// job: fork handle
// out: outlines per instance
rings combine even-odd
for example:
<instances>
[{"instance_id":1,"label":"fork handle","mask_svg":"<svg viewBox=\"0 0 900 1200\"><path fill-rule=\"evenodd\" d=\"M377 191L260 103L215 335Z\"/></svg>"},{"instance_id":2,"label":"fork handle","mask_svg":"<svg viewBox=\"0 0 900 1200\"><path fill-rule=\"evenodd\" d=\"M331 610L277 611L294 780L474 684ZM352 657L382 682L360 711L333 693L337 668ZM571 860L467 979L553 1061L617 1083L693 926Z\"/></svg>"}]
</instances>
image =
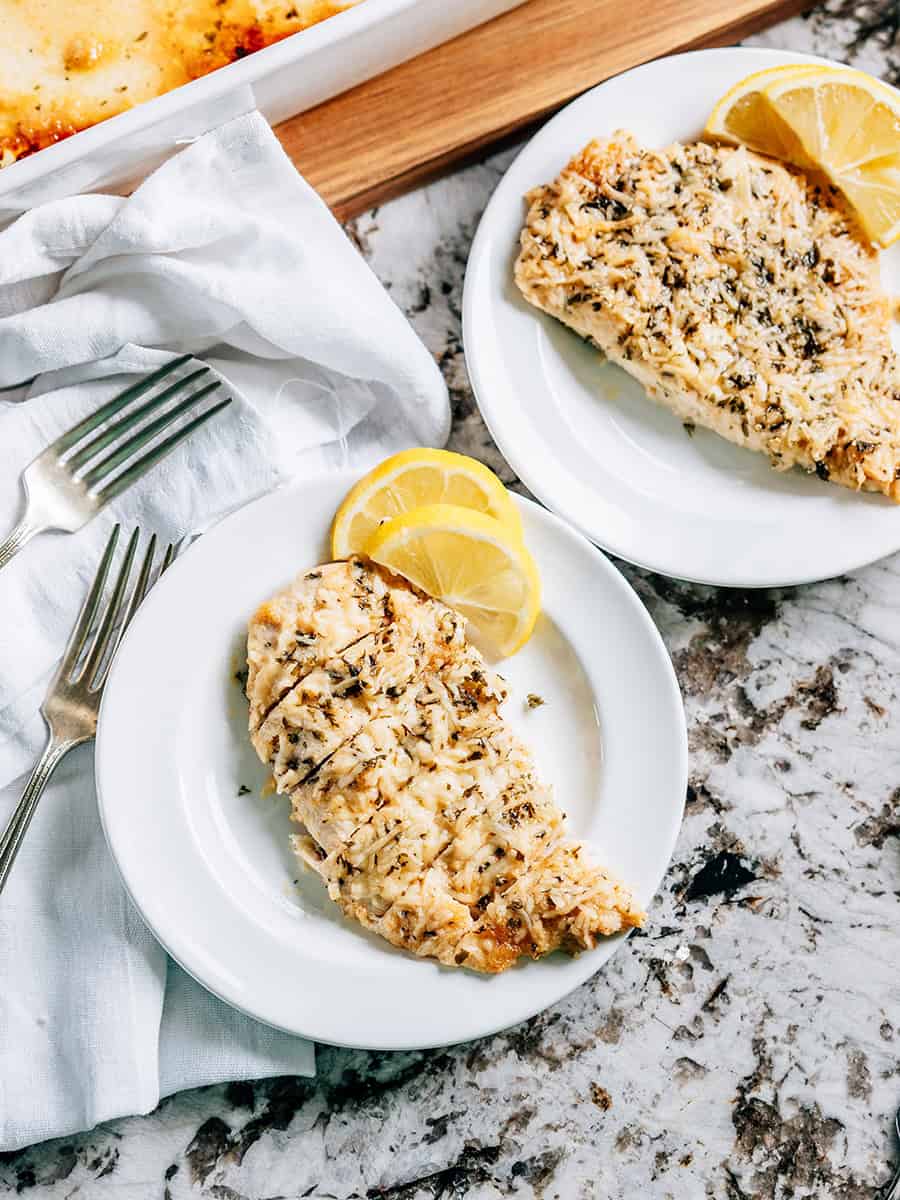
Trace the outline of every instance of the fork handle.
<instances>
[{"instance_id":1,"label":"fork handle","mask_svg":"<svg viewBox=\"0 0 900 1200\"><path fill-rule=\"evenodd\" d=\"M58 740L51 737L46 746L27 783L20 801L13 813L0 839L0 893L2 893L14 862L44 789L62 758L78 743L72 740Z\"/></svg>"},{"instance_id":2,"label":"fork handle","mask_svg":"<svg viewBox=\"0 0 900 1200\"><path fill-rule=\"evenodd\" d=\"M16 525L9 535L0 545L0 569L2 569L35 534L41 531L42 526L30 521L26 517Z\"/></svg>"}]
</instances>

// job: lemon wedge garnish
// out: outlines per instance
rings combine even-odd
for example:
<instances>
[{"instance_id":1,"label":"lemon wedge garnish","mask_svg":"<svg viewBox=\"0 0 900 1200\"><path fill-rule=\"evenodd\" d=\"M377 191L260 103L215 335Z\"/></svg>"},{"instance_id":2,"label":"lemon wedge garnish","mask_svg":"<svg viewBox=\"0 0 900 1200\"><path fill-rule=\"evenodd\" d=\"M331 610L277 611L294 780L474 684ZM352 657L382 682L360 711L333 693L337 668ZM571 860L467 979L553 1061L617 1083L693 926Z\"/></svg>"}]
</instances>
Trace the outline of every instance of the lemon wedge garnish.
<instances>
[{"instance_id":1,"label":"lemon wedge garnish","mask_svg":"<svg viewBox=\"0 0 900 1200\"><path fill-rule=\"evenodd\" d=\"M383 522L422 505L440 503L457 505L480 512L504 522L521 537L521 520L518 510L504 486L491 470L476 460L454 452L425 448L402 451L382 462L353 487L339 507L332 526L332 552L335 559L343 559L354 553L364 553L371 537Z\"/></svg>"},{"instance_id":2,"label":"lemon wedge garnish","mask_svg":"<svg viewBox=\"0 0 900 1200\"><path fill-rule=\"evenodd\" d=\"M900 93L861 71L824 67L792 78L788 77L771 82L765 89L766 99L776 116L794 132L810 160L823 170L851 204L869 238L877 245L888 246L900 236Z\"/></svg>"},{"instance_id":3,"label":"lemon wedge garnish","mask_svg":"<svg viewBox=\"0 0 900 1200\"><path fill-rule=\"evenodd\" d=\"M718 140L745 145L754 151L799 165L807 165L802 145L790 128L775 114L763 91L768 84L815 69L801 64L787 64L755 72L735 84L716 104L706 124L705 133Z\"/></svg>"},{"instance_id":4,"label":"lemon wedge garnish","mask_svg":"<svg viewBox=\"0 0 900 1200\"><path fill-rule=\"evenodd\" d=\"M717 102L704 132L717 139L739 144L806 169L823 172L850 204L871 242L885 248L900 237L900 92L865 73L854 69L808 64L790 64L755 73L740 81Z\"/></svg>"},{"instance_id":5,"label":"lemon wedge garnish","mask_svg":"<svg viewBox=\"0 0 900 1200\"><path fill-rule=\"evenodd\" d=\"M365 550L370 558L461 612L494 651L505 657L522 647L531 635L540 610L541 586L537 568L519 533L507 522L460 505L439 503L422 506L388 520L375 531Z\"/></svg>"}]
</instances>

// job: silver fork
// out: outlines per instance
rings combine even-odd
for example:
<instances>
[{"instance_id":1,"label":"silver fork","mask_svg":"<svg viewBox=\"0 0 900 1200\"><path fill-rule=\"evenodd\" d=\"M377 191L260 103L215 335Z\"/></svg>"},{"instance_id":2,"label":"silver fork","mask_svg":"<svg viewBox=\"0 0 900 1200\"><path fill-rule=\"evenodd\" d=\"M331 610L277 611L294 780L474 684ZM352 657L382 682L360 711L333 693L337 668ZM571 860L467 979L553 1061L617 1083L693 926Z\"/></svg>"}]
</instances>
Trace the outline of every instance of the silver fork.
<instances>
[{"instance_id":1,"label":"silver fork","mask_svg":"<svg viewBox=\"0 0 900 1200\"><path fill-rule=\"evenodd\" d=\"M134 457L164 430L221 385L218 380L192 390L191 385L210 370L204 365L175 381L142 404L123 414L122 410L192 359L186 354L160 368L117 395L57 439L26 467L22 477L26 498L25 515L0 546L0 570L35 534L52 529L69 532L77 531L114 498L144 474L193 431L230 403L230 397L221 400L154 444L141 457ZM143 421L185 391L186 396L144 425ZM99 427L122 412L120 418L98 433Z\"/></svg>"},{"instance_id":2,"label":"silver fork","mask_svg":"<svg viewBox=\"0 0 900 1200\"><path fill-rule=\"evenodd\" d=\"M104 589L117 544L120 528L117 524L111 534L99 567L59 666L50 684L41 709L48 731L47 744L0 839L0 893L4 887L45 786L63 757L76 746L94 737L100 702L111 661L123 633L152 583L157 535L151 535L136 581L129 594L128 583L138 544L140 531L136 529L129 540L118 576L106 604L102 605ZM162 559L156 578L160 577L177 555L176 548L170 543Z\"/></svg>"}]
</instances>

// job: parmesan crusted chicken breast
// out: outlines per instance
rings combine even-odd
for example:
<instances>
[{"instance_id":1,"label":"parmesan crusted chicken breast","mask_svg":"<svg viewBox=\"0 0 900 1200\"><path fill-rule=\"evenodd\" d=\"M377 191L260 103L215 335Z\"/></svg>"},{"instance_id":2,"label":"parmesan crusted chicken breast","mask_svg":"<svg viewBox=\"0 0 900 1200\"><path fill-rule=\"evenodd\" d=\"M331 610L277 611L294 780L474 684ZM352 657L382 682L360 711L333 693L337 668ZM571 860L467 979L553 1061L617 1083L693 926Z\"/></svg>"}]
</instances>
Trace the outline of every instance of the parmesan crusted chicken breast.
<instances>
[{"instance_id":1,"label":"parmesan crusted chicken breast","mask_svg":"<svg viewBox=\"0 0 900 1200\"><path fill-rule=\"evenodd\" d=\"M598 938L640 924L644 918L626 887L589 862L582 846L566 836L563 816L537 777L531 756L499 712L507 689L467 640L461 616L373 564L356 559L317 568L262 605L249 624L248 651L251 740L261 759L272 766L277 789L291 797L293 818L303 829L294 839L297 855L322 878L330 895L346 915L409 952L486 972L500 972L522 956L536 957L559 948L575 951L595 946Z\"/></svg>"},{"instance_id":2,"label":"parmesan crusted chicken breast","mask_svg":"<svg viewBox=\"0 0 900 1200\"><path fill-rule=\"evenodd\" d=\"M707 427L736 444L766 453L776 468L797 466L850 488L874 490L900 501L900 378L890 340L890 305L879 284L876 257L835 189L744 149L698 143L653 150L641 147L632 136L621 131L606 141L593 141L567 165L554 183L532 190L515 273L517 285L528 302L564 322L641 382L649 395L675 412L683 421Z\"/></svg>"},{"instance_id":3,"label":"parmesan crusted chicken breast","mask_svg":"<svg viewBox=\"0 0 900 1200\"><path fill-rule=\"evenodd\" d=\"M254 733L277 702L284 698L293 686L328 657L345 649L364 636L373 633L392 619L391 594L383 576L369 571L358 561L329 563L299 576L291 585L259 607L250 624L247 645L248 673L246 692L250 705L250 729Z\"/></svg>"}]
</instances>

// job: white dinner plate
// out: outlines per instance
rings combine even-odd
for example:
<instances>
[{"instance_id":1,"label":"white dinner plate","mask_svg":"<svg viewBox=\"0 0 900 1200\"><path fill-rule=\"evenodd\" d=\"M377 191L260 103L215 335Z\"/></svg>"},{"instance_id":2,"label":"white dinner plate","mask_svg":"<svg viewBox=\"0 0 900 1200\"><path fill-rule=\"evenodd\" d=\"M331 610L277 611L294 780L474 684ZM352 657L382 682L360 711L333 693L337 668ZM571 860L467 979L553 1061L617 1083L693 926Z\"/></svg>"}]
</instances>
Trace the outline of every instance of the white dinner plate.
<instances>
[{"instance_id":1,"label":"white dinner plate","mask_svg":"<svg viewBox=\"0 0 900 1200\"><path fill-rule=\"evenodd\" d=\"M523 149L499 184L481 220L468 262L463 303L463 332L467 366L481 411L504 456L534 494L601 546L620 557L668 575L713 584L750 587L795 584L834 576L900 549L900 507L880 495L854 493L795 470L780 474L771 469L765 456L741 449L698 427L691 438L675 415L653 403L621 368L608 364L574 333L526 303L514 285L512 271L526 209L522 197L530 188L553 180L571 156L590 140L626 128L651 147L698 136L716 99L746 74L784 62L826 62L811 56L760 49L736 48L699 51L658 60L612 79L585 94L549 121ZM882 255L882 276L889 294L900 290L900 245Z\"/></svg>"},{"instance_id":2,"label":"white dinner plate","mask_svg":"<svg viewBox=\"0 0 900 1200\"><path fill-rule=\"evenodd\" d=\"M622 939L618 937L575 959L559 955L488 978L410 957L344 919L316 877L299 865L289 849L288 801L265 791L266 772L248 743L245 702L234 673L243 666L247 618L260 602L301 570L327 558L327 533L332 515L353 479L342 473L327 482L280 491L255 502L219 524L177 561L142 605L112 666L100 713L96 763L101 818L121 878L148 925L174 958L213 993L264 1022L320 1041L372 1048L418 1048L471 1039L517 1023L559 999L603 966ZM641 903L649 904L669 861L681 819L686 785L686 734L679 690L666 650L643 605L613 566L581 536L532 503L521 501L526 534L545 581L545 611L528 646L501 667L513 691L504 711L530 744L575 833L589 840L601 861L631 882ZM527 693L542 695L544 706L527 709Z\"/></svg>"}]
</instances>

